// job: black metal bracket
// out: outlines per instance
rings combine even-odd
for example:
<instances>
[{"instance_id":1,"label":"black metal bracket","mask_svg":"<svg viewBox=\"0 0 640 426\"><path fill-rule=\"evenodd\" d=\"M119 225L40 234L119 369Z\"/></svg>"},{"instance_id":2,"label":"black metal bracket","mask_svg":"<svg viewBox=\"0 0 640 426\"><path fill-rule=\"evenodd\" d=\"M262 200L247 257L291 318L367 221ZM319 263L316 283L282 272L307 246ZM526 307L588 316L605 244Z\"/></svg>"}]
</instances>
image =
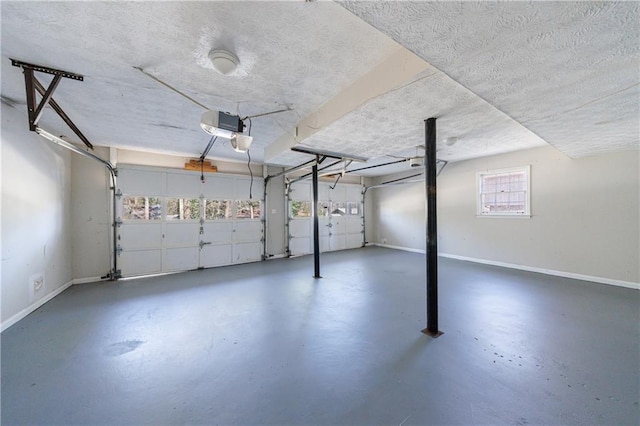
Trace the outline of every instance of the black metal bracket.
<instances>
[{"instance_id":1,"label":"black metal bracket","mask_svg":"<svg viewBox=\"0 0 640 426\"><path fill-rule=\"evenodd\" d=\"M88 148L93 149L93 145L89 141L62 109L53 98L53 94L63 77L79 81L83 81L84 77L78 74L52 68L19 61L15 59L11 59L12 65L22 69L25 77L26 98L27 102L29 125L30 131L35 131L39 120L44 112L44 108L49 104L52 108L83 142ZM35 71L53 75L54 77L47 89L39 82L34 73ZM42 98L36 105L36 90Z\"/></svg>"}]
</instances>

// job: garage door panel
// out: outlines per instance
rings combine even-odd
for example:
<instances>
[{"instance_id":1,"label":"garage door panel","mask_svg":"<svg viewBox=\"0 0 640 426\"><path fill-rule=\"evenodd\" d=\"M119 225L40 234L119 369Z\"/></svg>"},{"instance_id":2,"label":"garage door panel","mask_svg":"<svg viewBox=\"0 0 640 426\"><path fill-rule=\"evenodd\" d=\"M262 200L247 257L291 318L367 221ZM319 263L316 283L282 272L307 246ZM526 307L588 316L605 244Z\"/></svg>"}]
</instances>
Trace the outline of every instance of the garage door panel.
<instances>
[{"instance_id":1,"label":"garage door panel","mask_svg":"<svg viewBox=\"0 0 640 426\"><path fill-rule=\"evenodd\" d=\"M162 243L162 223L139 223L141 224L132 223L122 224L119 233L119 243L123 249L128 250L147 248L159 248Z\"/></svg>"},{"instance_id":2,"label":"garage door panel","mask_svg":"<svg viewBox=\"0 0 640 426\"><path fill-rule=\"evenodd\" d=\"M346 237L346 248L355 248L362 247L363 239L362 234L347 234Z\"/></svg>"},{"instance_id":3,"label":"garage door panel","mask_svg":"<svg viewBox=\"0 0 640 426\"><path fill-rule=\"evenodd\" d=\"M347 201L346 194L346 190L344 186L342 185L338 185L332 190L330 190L330 200L336 202L343 202Z\"/></svg>"},{"instance_id":4,"label":"garage door panel","mask_svg":"<svg viewBox=\"0 0 640 426\"><path fill-rule=\"evenodd\" d=\"M303 219L291 219L289 223L290 235L295 238L309 237L311 233L310 226L310 222L308 218Z\"/></svg>"},{"instance_id":5,"label":"garage door panel","mask_svg":"<svg viewBox=\"0 0 640 426\"><path fill-rule=\"evenodd\" d=\"M346 232L346 221L342 218L332 218L332 234L345 234Z\"/></svg>"},{"instance_id":6,"label":"garage door panel","mask_svg":"<svg viewBox=\"0 0 640 426\"><path fill-rule=\"evenodd\" d=\"M292 238L289 243L289 249L292 255L296 256L299 255L308 254L312 252L311 245L311 237L302 237L300 238Z\"/></svg>"},{"instance_id":7,"label":"garage door panel","mask_svg":"<svg viewBox=\"0 0 640 426\"><path fill-rule=\"evenodd\" d=\"M318 198L319 200L323 200L325 201L330 199L330 184L324 183L319 183L318 188Z\"/></svg>"},{"instance_id":8,"label":"garage door panel","mask_svg":"<svg viewBox=\"0 0 640 426\"><path fill-rule=\"evenodd\" d=\"M347 185L346 187L345 185L346 193L346 201L350 201L352 202L357 201L361 201L362 199L362 187L359 185Z\"/></svg>"},{"instance_id":9,"label":"garage door panel","mask_svg":"<svg viewBox=\"0 0 640 426\"><path fill-rule=\"evenodd\" d=\"M165 245L173 247L176 246L194 246L199 244L199 224L195 223L167 223L165 230Z\"/></svg>"},{"instance_id":10,"label":"garage door panel","mask_svg":"<svg viewBox=\"0 0 640 426\"><path fill-rule=\"evenodd\" d=\"M320 251L322 252L326 252L331 251L330 240L330 236L328 235L326 236L321 236L320 239Z\"/></svg>"},{"instance_id":11,"label":"garage door panel","mask_svg":"<svg viewBox=\"0 0 640 426\"><path fill-rule=\"evenodd\" d=\"M131 276L153 274L162 272L162 252L159 248L155 250L136 250L123 252L120 258L120 266L123 276Z\"/></svg>"},{"instance_id":12,"label":"garage door panel","mask_svg":"<svg viewBox=\"0 0 640 426\"><path fill-rule=\"evenodd\" d=\"M261 260L261 256L262 244L258 242L259 243L240 243L234 244L233 253L233 263L242 263Z\"/></svg>"},{"instance_id":13,"label":"garage door panel","mask_svg":"<svg viewBox=\"0 0 640 426\"><path fill-rule=\"evenodd\" d=\"M197 174L187 173L189 174L177 173L168 173L166 183L167 181L166 195L176 197L199 197L202 190L200 176Z\"/></svg>"},{"instance_id":14,"label":"garage door panel","mask_svg":"<svg viewBox=\"0 0 640 426\"><path fill-rule=\"evenodd\" d=\"M166 271L181 271L195 269L198 267L198 263L199 247L183 247L181 248L169 248L165 249L164 263L163 268Z\"/></svg>"},{"instance_id":15,"label":"garage door panel","mask_svg":"<svg viewBox=\"0 0 640 426\"><path fill-rule=\"evenodd\" d=\"M145 220L144 224L126 220L119 230L120 239L118 243L122 249L121 262L124 276L194 269L198 267L208 267L262 260L263 222L258 219L245 219L239 216L228 218L211 220L201 224L199 220L173 220L163 217L155 221ZM206 200L227 200L235 206L251 198L255 201L259 200L263 192L264 179L255 176L252 183L250 177L218 174L208 174L204 183L200 182L200 173L142 166L123 165L119 181L119 189L126 195L161 198L164 212L170 198L199 198L202 194ZM120 197L117 210L122 215L124 197ZM218 206L213 204L214 212L207 211L214 216L219 216ZM200 216L205 211L201 207Z\"/></svg>"},{"instance_id":16,"label":"garage door panel","mask_svg":"<svg viewBox=\"0 0 640 426\"><path fill-rule=\"evenodd\" d=\"M213 244L227 243L231 243L233 238L233 222L219 222L215 223L205 223L203 226L203 234L200 239L205 242L210 242ZM232 256L229 254L229 258Z\"/></svg>"},{"instance_id":17,"label":"garage door panel","mask_svg":"<svg viewBox=\"0 0 640 426\"><path fill-rule=\"evenodd\" d=\"M262 223L259 221L253 221L249 222L236 222L234 229L234 242L244 243L245 242L260 242L262 235Z\"/></svg>"},{"instance_id":18,"label":"garage door panel","mask_svg":"<svg viewBox=\"0 0 640 426\"><path fill-rule=\"evenodd\" d=\"M204 245L200 253L200 266L207 268L232 264L232 244Z\"/></svg>"},{"instance_id":19,"label":"garage door panel","mask_svg":"<svg viewBox=\"0 0 640 426\"><path fill-rule=\"evenodd\" d=\"M119 167L118 172L118 186L124 195L164 195L166 186L166 180L165 173L161 172L142 170L137 170Z\"/></svg>"},{"instance_id":20,"label":"garage door panel","mask_svg":"<svg viewBox=\"0 0 640 426\"><path fill-rule=\"evenodd\" d=\"M234 195L235 199L240 200L246 200L250 199L250 195L252 195L251 199L258 200L263 193L263 179L261 178L254 177L252 184L250 178L237 177L235 183L235 190Z\"/></svg>"},{"instance_id":21,"label":"garage door panel","mask_svg":"<svg viewBox=\"0 0 640 426\"><path fill-rule=\"evenodd\" d=\"M201 190L206 199L234 199L234 192L235 178L231 177L216 176L213 178L207 178L201 188Z\"/></svg>"},{"instance_id":22,"label":"garage door panel","mask_svg":"<svg viewBox=\"0 0 640 426\"><path fill-rule=\"evenodd\" d=\"M309 201L312 199L311 194L311 185L307 182L299 182L292 185L290 189L290 199L298 201Z\"/></svg>"},{"instance_id":23,"label":"garage door panel","mask_svg":"<svg viewBox=\"0 0 640 426\"><path fill-rule=\"evenodd\" d=\"M356 232L360 232L360 228L362 227L362 220L360 216L348 216L343 218L343 220L346 224L347 230L347 232L351 233Z\"/></svg>"},{"instance_id":24,"label":"garage door panel","mask_svg":"<svg viewBox=\"0 0 640 426\"><path fill-rule=\"evenodd\" d=\"M330 248L332 251L335 250L341 250L346 249L347 246L346 241L346 236L344 235L332 235L330 239Z\"/></svg>"}]
</instances>

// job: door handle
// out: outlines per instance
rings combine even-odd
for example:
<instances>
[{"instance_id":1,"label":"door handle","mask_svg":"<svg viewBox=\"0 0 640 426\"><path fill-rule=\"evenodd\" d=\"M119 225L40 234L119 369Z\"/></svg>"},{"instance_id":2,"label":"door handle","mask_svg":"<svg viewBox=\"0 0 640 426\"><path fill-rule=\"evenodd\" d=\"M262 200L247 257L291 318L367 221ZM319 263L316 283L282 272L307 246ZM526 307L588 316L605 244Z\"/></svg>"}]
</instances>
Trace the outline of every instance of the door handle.
<instances>
[{"instance_id":1,"label":"door handle","mask_svg":"<svg viewBox=\"0 0 640 426\"><path fill-rule=\"evenodd\" d=\"M327 227L331 228L333 226L330 222L329 224L325 225Z\"/></svg>"},{"instance_id":2,"label":"door handle","mask_svg":"<svg viewBox=\"0 0 640 426\"><path fill-rule=\"evenodd\" d=\"M200 249L202 249L204 245L209 245L212 243L210 242L206 242L200 241L199 244Z\"/></svg>"}]
</instances>

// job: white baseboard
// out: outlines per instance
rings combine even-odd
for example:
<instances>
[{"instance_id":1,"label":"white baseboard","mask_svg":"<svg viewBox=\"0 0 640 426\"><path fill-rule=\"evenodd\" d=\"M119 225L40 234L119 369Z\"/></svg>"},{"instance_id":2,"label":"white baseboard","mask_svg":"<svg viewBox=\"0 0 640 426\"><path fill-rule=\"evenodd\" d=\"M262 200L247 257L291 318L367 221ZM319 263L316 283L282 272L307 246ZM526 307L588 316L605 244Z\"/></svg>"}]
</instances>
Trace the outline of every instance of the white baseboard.
<instances>
[{"instance_id":1,"label":"white baseboard","mask_svg":"<svg viewBox=\"0 0 640 426\"><path fill-rule=\"evenodd\" d=\"M99 282L100 281L105 281L109 279L107 278L103 278L99 276L95 277L93 277L79 278L73 279L72 282L73 285L83 284Z\"/></svg>"},{"instance_id":2,"label":"white baseboard","mask_svg":"<svg viewBox=\"0 0 640 426\"><path fill-rule=\"evenodd\" d=\"M640 283L631 282L620 280L561 271L549 269L489 260L456 255L444 253L439 253L438 256L441 257L490 265L513 269L545 274L555 276L605 284L640 290ZM416 249L398 246L374 243L373 245L394 249L424 254L426 250L420 249Z\"/></svg>"},{"instance_id":3,"label":"white baseboard","mask_svg":"<svg viewBox=\"0 0 640 426\"><path fill-rule=\"evenodd\" d=\"M287 257L287 255L285 254L278 254L276 255L270 255L266 260L278 259Z\"/></svg>"},{"instance_id":4,"label":"white baseboard","mask_svg":"<svg viewBox=\"0 0 640 426\"><path fill-rule=\"evenodd\" d=\"M10 327L27 316L52 299L64 291L68 288L73 284L73 280L63 285L47 295L38 300L31 305L14 315L2 323L0 327L0 332L3 332Z\"/></svg>"},{"instance_id":5,"label":"white baseboard","mask_svg":"<svg viewBox=\"0 0 640 426\"><path fill-rule=\"evenodd\" d=\"M617 286L639 290L640 290L640 283L637 283L607 278L549 269L508 263L468 257L450 254L439 253L440 257L450 258L460 260L514 269L568 278L591 282Z\"/></svg>"},{"instance_id":6,"label":"white baseboard","mask_svg":"<svg viewBox=\"0 0 640 426\"><path fill-rule=\"evenodd\" d=\"M385 244L373 243L368 243L368 245L372 245L387 248L405 251L424 254L426 253L424 249L418 249L399 246Z\"/></svg>"}]
</instances>

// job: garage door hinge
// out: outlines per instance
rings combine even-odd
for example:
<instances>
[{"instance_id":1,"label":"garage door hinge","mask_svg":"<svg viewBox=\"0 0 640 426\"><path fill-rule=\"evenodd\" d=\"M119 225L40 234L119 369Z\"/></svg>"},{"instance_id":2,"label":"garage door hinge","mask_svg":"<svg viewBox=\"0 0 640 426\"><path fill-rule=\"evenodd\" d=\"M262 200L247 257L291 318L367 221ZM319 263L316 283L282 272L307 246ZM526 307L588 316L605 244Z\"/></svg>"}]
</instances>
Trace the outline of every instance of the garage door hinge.
<instances>
[{"instance_id":1,"label":"garage door hinge","mask_svg":"<svg viewBox=\"0 0 640 426\"><path fill-rule=\"evenodd\" d=\"M118 245L115 250L117 255L120 255L122 253L123 249L120 245Z\"/></svg>"},{"instance_id":2,"label":"garage door hinge","mask_svg":"<svg viewBox=\"0 0 640 426\"><path fill-rule=\"evenodd\" d=\"M116 226L119 227L123 224L123 222L121 218L119 216L115 221Z\"/></svg>"},{"instance_id":3,"label":"garage door hinge","mask_svg":"<svg viewBox=\"0 0 640 426\"><path fill-rule=\"evenodd\" d=\"M120 189L118 189L115 194L115 196L119 198L122 197L123 194L122 193Z\"/></svg>"}]
</instances>

